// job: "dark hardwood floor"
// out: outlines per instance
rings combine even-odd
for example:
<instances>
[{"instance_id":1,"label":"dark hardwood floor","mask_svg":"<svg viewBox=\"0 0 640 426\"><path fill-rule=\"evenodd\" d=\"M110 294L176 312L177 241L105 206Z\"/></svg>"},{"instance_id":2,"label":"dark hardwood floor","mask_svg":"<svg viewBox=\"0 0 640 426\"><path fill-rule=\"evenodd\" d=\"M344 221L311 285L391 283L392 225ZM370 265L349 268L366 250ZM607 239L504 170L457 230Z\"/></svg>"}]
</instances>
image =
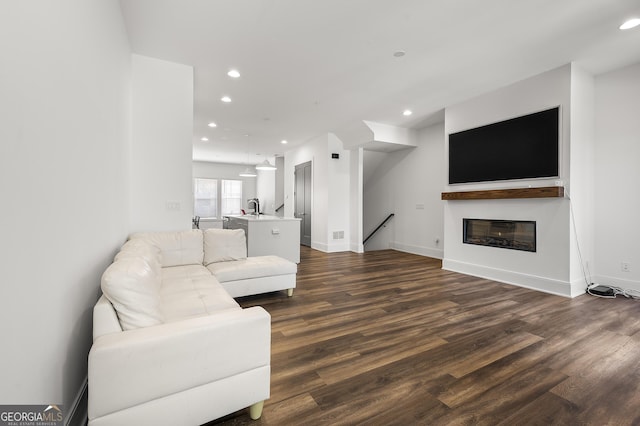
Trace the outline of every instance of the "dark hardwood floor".
<instances>
[{"instance_id":1,"label":"dark hardwood floor","mask_svg":"<svg viewBox=\"0 0 640 426\"><path fill-rule=\"evenodd\" d=\"M245 409L208 425L447 425L451 424L508 425L621 425L640 424L640 300L594 298L586 295L570 299L441 270L441 261L389 250L361 254L341 253L328 254L302 247L296 290L292 299L280 292L239 299L243 307L262 305L272 315L272 367L271 394L260 420L252 421Z\"/></svg>"}]
</instances>

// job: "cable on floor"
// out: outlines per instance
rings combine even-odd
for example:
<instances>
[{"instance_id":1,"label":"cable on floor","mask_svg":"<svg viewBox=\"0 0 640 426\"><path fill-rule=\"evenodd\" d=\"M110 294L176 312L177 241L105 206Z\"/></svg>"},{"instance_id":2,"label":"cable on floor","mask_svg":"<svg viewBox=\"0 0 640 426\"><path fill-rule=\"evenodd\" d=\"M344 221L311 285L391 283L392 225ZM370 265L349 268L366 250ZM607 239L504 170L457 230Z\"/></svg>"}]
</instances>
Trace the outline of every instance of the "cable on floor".
<instances>
[{"instance_id":1,"label":"cable on floor","mask_svg":"<svg viewBox=\"0 0 640 426\"><path fill-rule=\"evenodd\" d=\"M604 298L615 298L619 295L623 296L626 298L636 299L640 299L640 291L629 289L625 289L618 287L606 285L591 284L587 287L586 292L593 296Z\"/></svg>"}]
</instances>

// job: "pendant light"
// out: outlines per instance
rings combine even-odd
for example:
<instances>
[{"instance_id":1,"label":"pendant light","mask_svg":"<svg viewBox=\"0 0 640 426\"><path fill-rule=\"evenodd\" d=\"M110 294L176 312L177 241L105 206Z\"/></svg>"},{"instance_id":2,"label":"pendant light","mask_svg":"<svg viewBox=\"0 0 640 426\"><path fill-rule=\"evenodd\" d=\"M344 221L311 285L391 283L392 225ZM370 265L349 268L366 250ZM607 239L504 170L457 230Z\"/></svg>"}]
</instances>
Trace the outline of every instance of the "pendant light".
<instances>
[{"instance_id":1,"label":"pendant light","mask_svg":"<svg viewBox=\"0 0 640 426\"><path fill-rule=\"evenodd\" d=\"M239 176L244 177L256 177L257 175L253 170L252 172L248 166L244 171L239 174Z\"/></svg>"},{"instance_id":2,"label":"pendant light","mask_svg":"<svg viewBox=\"0 0 640 426\"><path fill-rule=\"evenodd\" d=\"M256 166L256 169L259 170L277 170L277 167L271 164L268 160L269 159L265 159L263 162Z\"/></svg>"}]
</instances>

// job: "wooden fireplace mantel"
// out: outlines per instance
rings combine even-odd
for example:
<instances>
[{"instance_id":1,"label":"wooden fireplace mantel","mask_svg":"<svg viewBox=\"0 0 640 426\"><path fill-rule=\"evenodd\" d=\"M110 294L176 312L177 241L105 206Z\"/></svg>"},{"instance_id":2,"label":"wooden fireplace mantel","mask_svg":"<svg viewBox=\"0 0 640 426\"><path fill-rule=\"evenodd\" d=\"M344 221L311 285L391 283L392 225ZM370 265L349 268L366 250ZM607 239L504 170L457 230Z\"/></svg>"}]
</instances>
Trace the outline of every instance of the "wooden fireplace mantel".
<instances>
[{"instance_id":1,"label":"wooden fireplace mantel","mask_svg":"<svg viewBox=\"0 0 640 426\"><path fill-rule=\"evenodd\" d=\"M564 187L560 186L552 186L550 187L522 188L491 190L464 191L456 192L444 192L440 195L442 200L473 200L496 199L509 199L532 198L564 198Z\"/></svg>"}]
</instances>

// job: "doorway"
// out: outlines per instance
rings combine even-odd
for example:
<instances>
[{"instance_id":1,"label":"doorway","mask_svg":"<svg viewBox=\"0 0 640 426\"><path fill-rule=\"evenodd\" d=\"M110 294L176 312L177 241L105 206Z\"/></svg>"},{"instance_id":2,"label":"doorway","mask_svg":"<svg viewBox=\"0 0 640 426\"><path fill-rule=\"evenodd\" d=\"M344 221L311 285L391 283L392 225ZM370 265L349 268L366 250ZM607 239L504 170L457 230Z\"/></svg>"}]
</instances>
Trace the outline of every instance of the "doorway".
<instances>
[{"instance_id":1,"label":"doorway","mask_svg":"<svg viewBox=\"0 0 640 426\"><path fill-rule=\"evenodd\" d=\"M301 219L300 228L300 244L311 247L311 201L312 191L311 180L312 176L311 171L312 164L310 161L295 166L294 177L295 184L294 189L294 217Z\"/></svg>"}]
</instances>

